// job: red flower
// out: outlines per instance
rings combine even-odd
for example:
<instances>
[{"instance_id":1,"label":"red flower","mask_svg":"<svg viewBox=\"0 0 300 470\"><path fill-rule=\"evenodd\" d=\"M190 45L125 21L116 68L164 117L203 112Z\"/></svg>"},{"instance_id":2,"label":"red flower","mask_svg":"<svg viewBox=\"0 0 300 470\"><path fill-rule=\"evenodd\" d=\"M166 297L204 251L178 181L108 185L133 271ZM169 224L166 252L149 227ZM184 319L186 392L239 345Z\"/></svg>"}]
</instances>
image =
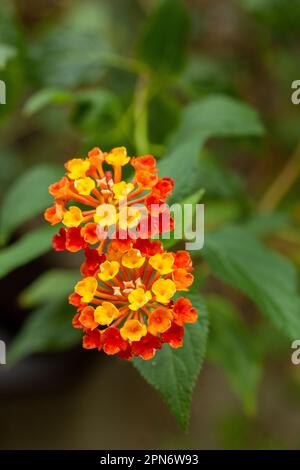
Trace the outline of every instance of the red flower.
<instances>
[{"instance_id":1,"label":"red flower","mask_svg":"<svg viewBox=\"0 0 300 470\"><path fill-rule=\"evenodd\" d=\"M163 248L162 243L158 240L153 240L138 238L134 244L134 248L139 249L143 255L150 256L148 257L153 256L158 253L162 253L163 252Z\"/></svg>"},{"instance_id":2,"label":"red flower","mask_svg":"<svg viewBox=\"0 0 300 470\"><path fill-rule=\"evenodd\" d=\"M132 352L134 356L138 356L144 359L144 360L148 360L154 357L155 354L157 349L161 349L161 339L149 333L144 337L142 337L140 341L134 342L132 344Z\"/></svg>"},{"instance_id":3,"label":"red flower","mask_svg":"<svg viewBox=\"0 0 300 470\"><path fill-rule=\"evenodd\" d=\"M119 330L115 327L109 327L103 332L102 336L103 350L104 350L106 354L111 355L117 354L121 351L125 351L127 348L127 342L122 338Z\"/></svg>"},{"instance_id":4,"label":"red flower","mask_svg":"<svg viewBox=\"0 0 300 470\"><path fill-rule=\"evenodd\" d=\"M100 330L96 329L92 331L90 330L89 330L85 333L87 333L83 338L83 348L88 349L93 349L98 348L96 349L100 350L102 346L101 339L101 335Z\"/></svg>"},{"instance_id":5,"label":"red flower","mask_svg":"<svg viewBox=\"0 0 300 470\"><path fill-rule=\"evenodd\" d=\"M102 254L101 256L99 253L96 249L91 249L87 247L86 249L85 247L85 260L82 264L80 269L82 274L85 276L94 276L98 269L99 269L99 265L105 260L105 256Z\"/></svg>"},{"instance_id":6,"label":"red flower","mask_svg":"<svg viewBox=\"0 0 300 470\"><path fill-rule=\"evenodd\" d=\"M173 308L174 314L174 322L178 325L182 326L185 323L195 323L197 319L197 311L192 305L191 301L187 298L182 297L176 300Z\"/></svg>"},{"instance_id":7,"label":"red flower","mask_svg":"<svg viewBox=\"0 0 300 470\"><path fill-rule=\"evenodd\" d=\"M173 348L177 348L182 347L183 344L184 328L174 323L172 323L171 327L165 332L161 334L162 343L163 342L167 343Z\"/></svg>"},{"instance_id":8,"label":"red flower","mask_svg":"<svg viewBox=\"0 0 300 470\"><path fill-rule=\"evenodd\" d=\"M81 234L86 242L92 245L96 244L99 240L99 238L97 232L97 224L95 223L90 222L83 226L81 230Z\"/></svg>"},{"instance_id":9,"label":"red flower","mask_svg":"<svg viewBox=\"0 0 300 470\"><path fill-rule=\"evenodd\" d=\"M60 228L59 231L59 233L54 235L52 241L52 246L55 251L64 251L66 248L66 229L62 228Z\"/></svg>"},{"instance_id":10,"label":"red flower","mask_svg":"<svg viewBox=\"0 0 300 470\"><path fill-rule=\"evenodd\" d=\"M82 329L82 325L80 321L79 320L80 313L76 313L74 317L73 316L72 325L73 327L78 329Z\"/></svg>"},{"instance_id":11,"label":"red flower","mask_svg":"<svg viewBox=\"0 0 300 470\"><path fill-rule=\"evenodd\" d=\"M160 198L160 196L154 193L150 193L145 199L144 203L147 208L148 211L152 216L156 216L165 211L167 207L165 202Z\"/></svg>"},{"instance_id":12,"label":"red flower","mask_svg":"<svg viewBox=\"0 0 300 470\"><path fill-rule=\"evenodd\" d=\"M181 250L183 251L177 251L174 255L174 266L178 268L182 268L187 270L191 270L192 268L192 261L190 255L187 251Z\"/></svg>"},{"instance_id":13,"label":"red flower","mask_svg":"<svg viewBox=\"0 0 300 470\"><path fill-rule=\"evenodd\" d=\"M155 186L154 185L153 191L157 193L160 197L164 199L168 197L172 192L174 188L174 182L172 178L166 177L164 177L159 179Z\"/></svg>"},{"instance_id":14,"label":"red flower","mask_svg":"<svg viewBox=\"0 0 300 470\"><path fill-rule=\"evenodd\" d=\"M171 216L169 211L165 209L165 211L157 216L153 216L149 214L149 215L141 219L141 220L137 227L137 232L140 238L145 239L156 236L162 233L166 233L170 232L174 230L174 220Z\"/></svg>"},{"instance_id":15,"label":"red flower","mask_svg":"<svg viewBox=\"0 0 300 470\"><path fill-rule=\"evenodd\" d=\"M125 350L121 350L118 354L118 358L119 357L123 359L128 360L132 359L133 356L132 355L131 345L129 344L127 344L127 348Z\"/></svg>"},{"instance_id":16,"label":"red flower","mask_svg":"<svg viewBox=\"0 0 300 470\"><path fill-rule=\"evenodd\" d=\"M81 296L74 292L71 294L70 294L68 299L70 304L77 307L83 307L87 305L81 301Z\"/></svg>"},{"instance_id":17,"label":"red flower","mask_svg":"<svg viewBox=\"0 0 300 470\"><path fill-rule=\"evenodd\" d=\"M72 227L66 230L66 249L71 252L76 252L83 248L87 247L87 244L84 239L81 235L81 228L79 227Z\"/></svg>"},{"instance_id":18,"label":"red flower","mask_svg":"<svg viewBox=\"0 0 300 470\"><path fill-rule=\"evenodd\" d=\"M158 233L171 232L174 230L174 220L170 214L171 213L167 210L166 210L158 216L157 219Z\"/></svg>"}]
</instances>

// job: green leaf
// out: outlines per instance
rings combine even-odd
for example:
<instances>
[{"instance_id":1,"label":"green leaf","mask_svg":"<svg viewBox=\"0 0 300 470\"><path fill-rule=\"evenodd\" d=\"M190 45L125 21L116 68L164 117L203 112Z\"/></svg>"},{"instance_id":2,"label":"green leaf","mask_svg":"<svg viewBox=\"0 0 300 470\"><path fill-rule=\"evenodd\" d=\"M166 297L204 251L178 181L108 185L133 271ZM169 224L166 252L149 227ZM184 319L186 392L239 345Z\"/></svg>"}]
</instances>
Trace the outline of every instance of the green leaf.
<instances>
[{"instance_id":1,"label":"green leaf","mask_svg":"<svg viewBox=\"0 0 300 470\"><path fill-rule=\"evenodd\" d=\"M24 111L27 116L30 116L39 111L45 107L49 104L63 104L72 102L74 99L74 94L66 90L53 88L46 88L37 92L30 97L25 104Z\"/></svg>"},{"instance_id":2,"label":"green leaf","mask_svg":"<svg viewBox=\"0 0 300 470\"><path fill-rule=\"evenodd\" d=\"M81 332L73 328L71 324L72 318L72 310L66 303L52 302L44 305L35 311L29 316L20 332L15 338L9 349L7 364L10 366L16 362L29 355L34 353L41 352L65 350L80 343Z\"/></svg>"},{"instance_id":3,"label":"green leaf","mask_svg":"<svg viewBox=\"0 0 300 470\"><path fill-rule=\"evenodd\" d=\"M200 151L209 137L226 137L259 136L263 135L263 127L257 114L252 108L232 98L220 95L212 95L194 102L187 106L183 113L181 123L171 142L170 148L166 156L159 164L160 171L162 175L166 175L173 178L175 182L175 189L173 195L172 200L180 200L192 193L199 188L199 182L202 175L201 170L201 159L199 159Z\"/></svg>"},{"instance_id":4,"label":"green leaf","mask_svg":"<svg viewBox=\"0 0 300 470\"><path fill-rule=\"evenodd\" d=\"M0 15L0 65L1 79L5 84L6 105L2 106L0 102L0 121L3 122L11 116L14 112L25 89L26 77L25 79L24 61L22 58L22 48L21 44L24 39L23 33L20 28L13 10L12 5L8 5L9 2L1 2ZM1 141L4 143L6 139L2 137Z\"/></svg>"},{"instance_id":5,"label":"green leaf","mask_svg":"<svg viewBox=\"0 0 300 470\"><path fill-rule=\"evenodd\" d=\"M241 209L237 200L219 200L215 201L209 201L205 206L205 225L206 229L211 230L217 227L223 226L230 223L234 223L238 218L241 214Z\"/></svg>"},{"instance_id":6,"label":"green leaf","mask_svg":"<svg viewBox=\"0 0 300 470\"><path fill-rule=\"evenodd\" d=\"M199 176L198 181L199 187L204 187L207 195L214 196L224 199L232 198L239 199L241 203L245 197L246 192L244 187L244 183L241 178L237 173L226 166L226 161L224 162L211 152L204 148L203 148L199 155L199 165L201 165L201 174L197 175Z\"/></svg>"},{"instance_id":7,"label":"green leaf","mask_svg":"<svg viewBox=\"0 0 300 470\"><path fill-rule=\"evenodd\" d=\"M256 18L257 22L262 23L265 28L267 28L266 31L272 31L272 37L281 36L279 35L284 34L285 38L293 37L297 38L300 15L300 5L298 1L287 2L284 0L239 0L241 7L245 9L248 13L253 14Z\"/></svg>"},{"instance_id":8,"label":"green leaf","mask_svg":"<svg viewBox=\"0 0 300 470\"><path fill-rule=\"evenodd\" d=\"M183 139L195 138L197 133L200 142L204 138L215 136L219 137L238 136L261 136L264 131L262 124L255 110L248 105L228 96L215 94L208 96L193 102L185 109L181 123L172 143L173 148L182 142Z\"/></svg>"},{"instance_id":9,"label":"green leaf","mask_svg":"<svg viewBox=\"0 0 300 470\"><path fill-rule=\"evenodd\" d=\"M178 73L182 68L185 62L187 37L189 26L189 20L187 10L181 0L164 0L159 3L158 7L148 19L144 28L138 50L138 58L148 64L155 72L172 73Z\"/></svg>"},{"instance_id":10,"label":"green leaf","mask_svg":"<svg viewBox=\"0 0 300 470\"><path fill-rule=\"evenodd\" d=\"M263 214L257 214L255 215L247 221L244 227L253 234L259 237L263 237L267 235L271 234L281 229L285 228L289 226L289 216L288 214L276 212L277 213Z\"/></svg>"},{"instance_id":11,"label":"green leaf","mask_svg":"<svg viewBox=\"0 0 300 470\"><path fill-rule=\"evenodd\" d=\"M23 307L28 308L47 302L51 302L54 300L66 298L72 291L75 284L78 280L80 276L79 272L70 270L60 269L53 269L44 273L39 277L19 295L19 302Z\"/></svg>"},{"instance_id":12,"label":"green leaf","mask_svg":"<svg viewBox=\"0 0 300 470\"><path fill-rule=\"evenodd\" d=\"M12 185L5 195L1 209L0 216L0 238L2 243L6 241L12 232L32 217L42 212L45 208L51 204L51 197L48 192L48 186L57 180L61 175L61 168L57 166L46 164L41 164L31 168L26 172Z\"/></svg>"},{"instance_id":13,"label":"green leaf","mask_svg":"<svg viewBox=\"0 0 300 470\"><path fill-rule=\"evenodd\" d=\"M207 314L203 300L199 293L193 293L185 294L192 302L198 310L199 314L198 323L191 325L185 325L184 346L178 349L173 349L166 345L163 346L162 350L157 351L155 358L149 361L144 361L140 359L134 359L134 364L145 379L161 394L180 425L185 431L188 427L189 413L192 398L192 394L202 365L205 352L208 332Z\"/></svg>"},{"instance_id":14,"label":"green leaf","mask_svg":"<svg viewBox=\"0 0 300 470\"><path fill-rule=\"evenodd\" d=\"M75 105L72 112L71 119L72 124L76 126L83 134L91 140L97 141L99 137L99 129L102 129L103 138L107 139L107 134L115 132L118 121L121 119L122 111L120 101L116 95L105 89L98 89L94 90L87 90L77 93L75 97Z\"/></svg>"},{"instance_id":15,"label":"green leaf","mask_svg":"<svg viewBox=\"0 0 300 470\"><path fill-rule=\"evenodd\" d=\"M276 327L280 329L292 339L300 337L300 297L297 291L297 274L293 265L287 260L271 251L252 235L242 228L234 227L228 227L206 236L204 247L202 254L216 276L225 282L240 290L252 300Z\"/></svg>"},{"instance_id":16,"label":"green leaf","mask_svg":"<svg viewBox=\"0 0 300 470\"><path fill-rule=\"evenodd\" d=\"M31 73L34 80L45 86L62 87L75 87L86 84L95 84L103 76L107 69L105 56L112 52L112 38L121 34L119 30L117 35L113 33L111 22L106 5L98 2L79 2L71 8L66 10L66 14L61 16L53 23L51 28L43 28L35 41L31 43L28 54L31 61Z\"/></svg>"},{"instance_id":17,"label":"green leaf","mask_svg":"<svg viewBox=\"0 0 300 470\"><path fill-rule=\"evenodd\" d=\"M50 250L52 237L55 231L55 228L46 226L35 230L25 235L18 241L8 247L1 250L0 253L0 278L8 274L8 273L38 257Z\"/></svg>"},{"instance_id":18,"label":"green leaf","mask_svg":"<svg viewBox=\"0 0 300 470\"><path fill-rule=\"evenodd\" d=\"M206 298L206 302L210 313L210 334L208 348L208 357L222 368L237 395L241 398L246 412L251 414L255 411L258 385L261 377L262 367L260 362L257 356L253 341L253 332L245 324L239 316L233 305L220 296L212 295Z\"/></svg>"}]
</instances>

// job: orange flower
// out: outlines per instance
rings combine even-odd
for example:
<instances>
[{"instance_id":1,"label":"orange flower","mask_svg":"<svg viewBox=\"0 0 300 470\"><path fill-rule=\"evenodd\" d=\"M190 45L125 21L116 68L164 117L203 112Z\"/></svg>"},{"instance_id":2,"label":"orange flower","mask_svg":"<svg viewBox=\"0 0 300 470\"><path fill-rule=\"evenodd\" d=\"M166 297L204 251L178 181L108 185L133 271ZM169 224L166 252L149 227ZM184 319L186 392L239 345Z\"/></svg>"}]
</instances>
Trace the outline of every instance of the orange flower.
<instances>
[{"instance_id":1,"label":"orange flower","mask_svg":"<svg viewBox=\"0 0 300 470\"><path fill-rule=\"evenodd\" d=\"M61 204L57 203L56 202L53 206L45 210L44 215L45 220L51 223L51 225L54 225L62 221L64 212L63 210L63 206Z\"/></svg>"},{"instance_id":2,"label":"orange flower","mask_svg":"<svg viewBox=\"0 0 300 470\"><path fill-rule=\"evenodd\" d=\"M178 291L187 291L188 289L193 283L194 278L192 274L188 273L186 270L182 268L177 268L179 269L174 270L172 274L172 278L175 283L176 287Z\"/></svg>"},{"instance_id":3,"label":"orange flower","mask_svg":"<svg viewBox=\"0 0 300 470\"><path fill-rule=\"evenodd\" d=\"M84 307L80 314L78 319L82 326L83 326L88 329L93 330L100 324L96 320L95 322L94 313L94 308L90 306Z\"/></svg>"},{"instance_id":4,"label":"orange flower","mask_svg":"<svg viewBox=\"0 0 300 470\"><path fill-rule=\"evenodd\" d=\"M158 307L149 315L148 329L150 333L156 336L158 333L162 333L169 329L171 325L171 321L173 317L173 314L171 310L166 308Z\"/></svg>"},{"instance_id":5,"label":"orange flower","mask_svg":"<svg viewBox=\"0 0 300 470\"><path fill-rule=\"evenodd\" d=\"M67 177L63 177L62 179L57 182L49 186L49 193L56 199L61 199L68 198L69 194L69 191L70 183Z\"/></svg>"},{"instance_id":6,"label":"orange flower","mask_svg":"<svg viewBox=\"0 0 300 470\"><path fill-rule=\"evenodd\" d=\"M159 178L155 158L151 155L130 158L125 147L114 148L106 153L96 147L89 152L87 158L71 158L65 165L67 172L59 181L49 186L49 192L54 198L54 205L45 211L45 219L53 225L62 222L68 228L81 228L81 234L86 244L95 245L100 252L104 252L109 238L121 232L128 232L128 237L135 238L142 236L137 227L143 218L153 216L158 217L154 234L164 232L167 225L162 224L159 217L166 207L165 202L173 187L173 181L169 178ZM122 169L130 162L136 172L131 181L122 181ZM68 249L71 245L66 242L64 246L56 237L53 249ZM159 208L158 212L151 211L151 207L158 204ZM103 168L103 164L110 165L110 169ZM75 251L72 247L70 251Z\"/></svg>"},{"instance_id":7,"label":"orange flower","mask_svg":"<svg viewBox=\"0 0 300 470\"><path fill-rule=\"evenodd\" d=\"M125 253L122 257L122 265L126 267L131 269L135 268L139 268L143 265L145 261L145 257L142 256L140 251L137 249L131 249Z\"/></svg>"},{"instance_id":8,"label":"orange flower","mask_svg":"<svg viewBox=\"0 0 300 470\"><path fill-rule=\"evenodd\" d=\"M137 170L139 170L151 172L157 172L156 163L155 158L151 155L144 155L146 156L135 157L131 159L131 165Z\"/></svg>"},{"instance_id":9,"label":"orange flower","mask_svg":"<svg viewBox=\"0 0 300 470\"><path fill-rule=\"evenodd\" d=\"M149 189L153 188L158 181L158 177L156 173L152 173L148 171L142 170L138 170L135 175L135 180L139 186L143 189Z\"/></svg>"},{"instance_id":10,"label":"orange flower","mask_svg":"<svg viewBox=\"0 0 300 470\"><path fill-rule=\"evenodd\" d=\"M117 354L121 357L129 359L135 355L150 360L154 355L156 350L160 348L162 343L169 343L171 347L181 347L183 340L184 324L195 322L197 318L197 312L188 299L182 297L174 302L172 299L178 289L175 282L170 277L176 272L184 268L178 268L172 272L175 255L167 252L157 253L150 257L147 253L152 243L147 240L146 249L143 257L141 251L135 248L127 247L121 254L120 261L110 260L102 253L100 262L97 250L86 249L87 260L91 263L87 273L93 272L92 276L86 276L75 285L75 299L70 298L72 304L78 305L79 316L74 325L78 329L78 321L85 331L93 331L99 329L101 336L101 347L108 355ZM90 343L90 338L86 338L85 342ZM162 247L154 245L158 250ZM107 251L110 253L110 244Z\"/></svg>"},{"instance_id":11,"label":"orange flower","mask_svg":"<svg viewBox=\"0 0 300 470\"><path fill-rule=\"evenodd\" d=\"M197 319L197 311L192 305L191 301L187 298L181 297L175 303L173 308L174 316L174 322L179 325L181 326L185 324L186 323L195 323Z\"/></svg>"},{"instance_id":12,"label":"orange flower","mask_svg":"<svg viewBox=\"0 0 300 470\"><path fill-rule=\"evenodd\" d=\"M181 250L183 251L178 251L175 253L174 254L174 266L177 268L183 268L187 270L191 270L192 268L192 261L190 255L187 251L185 251Z\"/></svg>"},{"instance_id":13,"label":"orange flower","mask_svg":"<svg viewBox=\"0 0 300 470\"><path fill-rule=\"evenodd\" d=\"M97 224L90 222L83 226L81 230L81 234L86 242L89 244L93 245L97 243L98 242L97 225Z\"/></svg>"},{"instance_id":14,"label":"orange flower","mask_svg":"<svg viewBox=\"0 0 300 470\"><path fill-rule=\"evenodd\" d=\"M155 158L151 155L129 157L125 147L113 148L107 153L95 146L84 158L73 158L65 163L66 173L60 180L49 187L49 192L54 198L53 206L45 210L44 218L53 225L63 222L65 228L61 227L51 243L56 251L66 250L74 252L84 249L85 258L80 267L82 277L76 284L73 292L69 297L69 303L78 309L72 320L73 327L83 330L83 348L103 350L107 354L129 359L136 356L146 360L152 359L165 342L173 348L182 347L185 323L194 323L197 319L197 311L186 297L175 298L176 292L187 291L193 281L191 257L186 251L166 252L159 240L148 239L155 235L172 231L175 225L165 202L173 191L174 183L170 177L159 177ZM131 181L122 180L123 167L129 164L135 169Z\"/></svg>"},{"instance_id":15,"label":"orange flower","mask_svg":"<svg viewBox=\"0 0 300 470\"><path fill-rule=\"evenodd\" d=\"M100 168L105 158L105 155L97 146L90 151L88 152L88 156L91 167L94 167L97 171L97 168Z\"/></svg>"},{"instance_id":16,"label":"orange flower","mask_svg":"<svg viewBox=\"0 0 300 470\"><path fill-rule=\"evenodd\" d=\"M153 189L154 194L158 194L161 198L165 198L169 196L172 192L174 188L174 183L172 179L168 177L164 177L164 178L159 179Z\"/></svg>"}]
</instances>

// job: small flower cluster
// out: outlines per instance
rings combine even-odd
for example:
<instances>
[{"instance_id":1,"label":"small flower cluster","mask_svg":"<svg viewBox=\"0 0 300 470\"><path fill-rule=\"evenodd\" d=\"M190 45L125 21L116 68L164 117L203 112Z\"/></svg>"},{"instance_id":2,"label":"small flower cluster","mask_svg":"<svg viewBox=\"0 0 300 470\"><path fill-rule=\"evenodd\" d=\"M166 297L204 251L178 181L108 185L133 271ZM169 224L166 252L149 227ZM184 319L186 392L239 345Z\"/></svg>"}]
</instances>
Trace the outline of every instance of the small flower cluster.
<instances>
[{"instance_id":1,"label":"small flower cluster","mask_svg":"<svg viewBox=\"0 0 300 470\"><path fill-rule=\"evenodd\" d=\"M154 157L150 155L130 158L123 146L105 154L98 148L92 150L85 159L75 158L66 163L67 174L60 181L50 186L49 190L55 199L54 205L45 211L45 218L52 224L63 223L67 228L61 228L53 240L54 249L75 252L83 248L86 256L81 266L82 279L76 284L74 291L69 297L69 303L78 309L73 319L73 327L83 329L83 348L102 350L108 355L116 354L128 360L135 356L150 360L165 342L173 348L182 347L185 323L194 323L197 319L197 312L188 298L175 296L177 292L187 291L193 282L191 259L187 251L168 252L164 250L161 241L149 239L149 232L144 230L143 219L159 233L172 229L172 222L165 228L162 216L167 213L167 219L172 221L165 203L174 186L171 178L159 178ZM122 181L122 167L130 162L134 169L134 175L130 183ZM70 199L81 204L82 208L75 205L68 205ZM112 206L117 209L112 212L108 208ZM106 169L105 165L111 165L113 169ZM144 208L135 207L142 202Z\"/></svg>"},{"instance_id":2,"label":"small flower cluster","mask_svg":"<svg viewBox=\"0 0 300 470\"><path fill-rule=\"evenodd\" d=\"M125 241L128 237L135 238L147 238L173 229L173 221L167 209L165 202L168 196L172 193L174 185L172 178L159 178L155 158L149 155L133 158L128 157L125 147L113 148L109 153L102 152L99 148L95 148L88 153L88 159L76 158L69 160L66 164L67 173L62 179L49 187L49 192L54 198L54 205L45 211L45 219L53 225L62 222L66 228L61 228L53 240L53 248L58 251L66 250L75 252L90 245L98 244L98 250L103 251L108 238L117 238ZM134 170L134 175L131 182L122 181L122 168L130 162ZM82 205L84 209L74 205L66 206L71 200Z\"/></svg>"}]
</instances>

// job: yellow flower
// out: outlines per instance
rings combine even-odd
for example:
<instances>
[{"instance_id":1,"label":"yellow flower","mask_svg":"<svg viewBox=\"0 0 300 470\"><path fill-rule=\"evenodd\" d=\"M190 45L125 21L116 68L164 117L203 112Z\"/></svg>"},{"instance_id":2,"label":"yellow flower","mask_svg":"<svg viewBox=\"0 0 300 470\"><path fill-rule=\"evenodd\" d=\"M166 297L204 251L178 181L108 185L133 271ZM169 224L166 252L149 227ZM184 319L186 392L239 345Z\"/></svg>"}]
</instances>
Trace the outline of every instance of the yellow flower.
<instances>
[{"instance_id":1,"label":"yellow flower","mask_svg":"<svg viewBox=\"0 0 300 470\"><path fill-rule=\"evenodd\" d=\"M82 297L82 302L86 303L91 302L94 297L95 294L98 286L98 284L97 280L93 277L87 277L79 281L75 286L75 292Z\"/></svg>"},{"instance_id":2,"label":"yellow flower","mask_svg":"<svg viewBox=\"0 0 300 470\"><path fill-rule=\"evenodd\" d=\"M150 290L146 291L142 288L138 288L134 290L128 295L128 299L130 303L129 308L134 311L136 311L140 308L144 306L150 300L151 300L152 296Z\"/></svg>"},{"instance_id":3,"label":"yellow flower","mask_svg":"<svg viewBox=\"0 0 300 470\"><path fill-rule=\"evenodd\" d=\"M99 278L104 281L108 281L112 279L118 274L120 265L117 261L104 261L100 266L100 271L101 271L98 275Z\"/></svg>"},{"instance_id":4,"label":"yellow flower","mask_svg":"<svg viewBox=\"0 0 300 470\"><path fill-rule=\"evenodd\" d=\"M95 187L95 183L93 179L89 177L85 177L83 178L77 179L74 184L76 189L79 194L84 195L89 195Z\"/></svg>"},{"instance_id":5,"label":"yellow flower","mask_svg":"<svg viewBox=\"0 0 300 470\"><path fill-rule=\"evenodd\" d=\"M132 183L127 183L124 181L122 181L113 185L112 190L113 190L115 199L122 199L126 198L129 193L133 190L134 186Z\"/></svg>"},{"instance_id":6,"label":"yellow flower","mask_svg":"<svg viewBox=\"0 0 300 470\"><path fill-rule=\"evenodd\" d=\"M140 250L136 249L132 249L123 255L122 260L122 265L130 269L136 268L140 268L144 263L145 261L145 257L142 257Z\"/></svg>"},{"instance_id":7,"label":"yellow flower","mask_svg":"<svg viewBox=\"0 0 300 470\"><path fill-rule=\"evenodd\" d=\"M90 162L87 160L82 159L78 158L76 158L68 161L66 165L68 172L68 177L71 179L75 180L79 178L82 178L86 176L86 172L89 170L90 166Z\"/></svg>"},{"instance_id":8,"label":"yellow flower","mask_svg":"<svg viewBox=\"0 0 300 470\"><path fill-rule=\"evenodd\" d=\"M115 225L117 220L117 216L115 207L111 204L100 204L96 209L96 213L94 216L94 221L99 224L103 227L108 226Z\"/></svg>"},{"instance_id":9,"label":"yellow flower","mask_svg":"<svg viewBox=\"0 0 300 470\"><path fill-rule=\"evenodd\" d=\"M173 270L174 258L172 254L170 253L164 253L160 254L160 253L153 256L149 258L149 263L155 270L159 272L159 274L163 275L171 273Z\"/></svg>"},{"instance_id":10,"label":"yellow flower","mask_svg":"<svg viewBox=\"0 0 300 470\"><path fill-rule=\"evenodd\" d=\"M127 151L125 147L116 147L118 148L114 148L106 155L105 159L108 164L116 166L123 166L127 164L130 160L130 157L127 157Z\"/></svg>"},{"instance_id":11,"label":"yellow flower","mask_svg":"<svg viewBox=\"0 0 300 470\"><path fill-rule=\"evenodd\" d=\"M95 321L99 323L101 325L110 325L114 319L115 319L119 316L119 312L118 310L113 303L104 301L101 306L98 306L95 310L94 315Z\"/></svg>"},{"instance_id":12,"label":"yellow flower","mask_svg":"<svg viewBox=\"0 0 300 470\"><path fill-rule=\"evenodd\" d=\"M131 319L133 320L128 320L120 330L120 333L123 339L126 340L135 341L139 341L144 335L145 337L147 333L147 329L146 326L138 321L139 320Z\"/></svg>"},{"instance_id":13,"label":"yellow flower","mask_svg":"<svg viewBox=\"0 0 300 470\"><path fill-rule=\"evenodd\" d=\"M140 211L136 208L132 207L124 207L120 210L119 215L119 226L122 230L126 230L134 227L138 225L141 215Z\"/></svg>"},{"instance_id":14,"label":"yellow flower","mask_svg":"<svg viewBox=\"0 0 300 470\"><path fill-rule=\"evenodd\" d=\"M152 290L156 297L156 301L157 301L161 303L168 303L176 291L176 287L174 282L172 280L168 279L157 279L159 280L155 281L152 287Z\"/></svg>"},{"instance_id":15,"label":"yellow flower","mask_svg":"<svg viewBox=\"0 0 300 470\"><path fill-rule=\"evenodd\" d=\"M83 216L81 211L78 207L74 206L71 206L68 211L64 212L64 216L62 221L65 226L70 227L78 227L81 223L83 220Z\"/></svg>"}]
</instances>

